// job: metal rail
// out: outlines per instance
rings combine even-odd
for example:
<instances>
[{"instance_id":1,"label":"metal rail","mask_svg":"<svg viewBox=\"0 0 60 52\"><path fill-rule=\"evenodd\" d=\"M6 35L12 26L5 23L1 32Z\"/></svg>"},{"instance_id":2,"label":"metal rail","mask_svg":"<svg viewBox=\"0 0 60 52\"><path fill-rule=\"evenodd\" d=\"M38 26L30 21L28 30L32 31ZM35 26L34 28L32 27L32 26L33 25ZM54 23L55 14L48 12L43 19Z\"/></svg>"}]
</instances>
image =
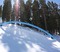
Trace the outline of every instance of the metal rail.
<instances>
[{"instance_id":1,"label":"metal rail","mask_svg":"<svg viewBox=\"0 0 60 52\"><path fill-rule=\"evenodd\" d=\"M53 39L55 38L50 34L50 33L39 27L29 23L16 21L8 21L10 22L5 22L0 24L0 26L3 26L9 24L21 24L19 25L23 24L21 25L26 25L34 28L39 30L40 31L44 33Z\"/></svg>"}]
</instances>

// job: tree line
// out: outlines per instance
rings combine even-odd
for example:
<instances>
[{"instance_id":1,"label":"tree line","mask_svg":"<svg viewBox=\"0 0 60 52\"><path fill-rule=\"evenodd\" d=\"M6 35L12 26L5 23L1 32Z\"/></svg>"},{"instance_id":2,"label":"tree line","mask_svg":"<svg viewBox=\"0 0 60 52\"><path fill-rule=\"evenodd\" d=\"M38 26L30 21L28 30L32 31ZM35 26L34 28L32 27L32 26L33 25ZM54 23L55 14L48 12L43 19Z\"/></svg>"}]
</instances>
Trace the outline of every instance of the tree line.
<instances>
[{"instance_id":1,"label":"tree line","mask_svg":"<svg viewBox=\"0 0 60 52\"><path fill-rule=\"evenodd\" d=\"M18 17L18 21L21 21L30 23L40 27L50 32L51 33L55 33L55 32L59 34L58 32L60 32L60 9L58 8L58 4L53 2L52 0L52 2L48 1L47 4L45 0L38 0L40 1L36 0L34 0L32 3L32 0L27 0L25 4L24 0L18 0L20 1L19 4L20 2L19 8ZM5 21L11 21L9 20L14 21L15 19L15 4L13 5L13 9L12 7L11 0L4 0L4 2L2 14L2 19L3 23Z\"/></svg>"}]
</instances>

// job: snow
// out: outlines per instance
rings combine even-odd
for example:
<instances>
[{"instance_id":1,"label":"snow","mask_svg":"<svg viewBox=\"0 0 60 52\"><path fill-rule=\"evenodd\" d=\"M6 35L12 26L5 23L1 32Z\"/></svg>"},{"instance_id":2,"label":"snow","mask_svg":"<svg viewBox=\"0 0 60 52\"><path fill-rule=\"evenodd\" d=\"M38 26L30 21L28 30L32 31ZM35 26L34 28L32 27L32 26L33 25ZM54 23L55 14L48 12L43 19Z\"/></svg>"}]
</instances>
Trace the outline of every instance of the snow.
<instances>
[{"instance_id":1,"label":"snow","mask_svg":"<svg viewBox=\"0 0 60 52\"><path fill-rule=\"evenodd\" d=\"M60 43L60 36L58 35L52 35L57 39Z\"/></svg>"},{"instance_id":2,"label":"snow","mask_svg":"<svg viewBox=\"0 0 60 52\"><path fill-rule=\"evenodd\" d=\"M0 23L2 23L2 17L0 17Z\"/></svg>"},{"instance_id":3,"label":"snow","mask_svg":"<svg viewBox=\"0 0 60 52\"><path fill-rule=\"evenodd\" d=\"M60 52L60 42L55 39L52 39L48 36L44 35L44 33L43 32L39 32L30 28L17 25L7 24L9 25L0 26L0 52Z\"/></svg>"}]
</instances>

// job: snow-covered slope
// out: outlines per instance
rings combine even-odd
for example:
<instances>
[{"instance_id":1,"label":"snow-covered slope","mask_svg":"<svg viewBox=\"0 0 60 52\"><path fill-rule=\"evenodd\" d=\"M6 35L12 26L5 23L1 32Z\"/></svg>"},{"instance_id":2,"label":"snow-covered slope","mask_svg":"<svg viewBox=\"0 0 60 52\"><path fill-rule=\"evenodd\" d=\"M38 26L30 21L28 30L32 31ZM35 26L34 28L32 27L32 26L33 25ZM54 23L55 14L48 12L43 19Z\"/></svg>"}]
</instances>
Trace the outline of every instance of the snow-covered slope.
<instances>
[{"instance_id":1,"label":"snow-covered slope","mask_svg":"<svg viewBox=\"0 0 60 52\"><path fill-rule=\"evenodd\" d=\"M0 27L0 52L60 52L60 42L56 41L58 40L53 39L49 38L51 37L45 36L43 32L39 32L31 29L27 27L17 26L19 25L12 25L11 24L4 26Z\"/></svg>"},{"instance_id":2,"label":"snow-covered slope","mask_svg":"<svg viewBox=\"0 0 60 52\"><path fill-rule=\"evenodd\" d=\"M53 35L55 38L56 39L60 42L60 36L58 35Z\"/></svg>"}]
</instances>

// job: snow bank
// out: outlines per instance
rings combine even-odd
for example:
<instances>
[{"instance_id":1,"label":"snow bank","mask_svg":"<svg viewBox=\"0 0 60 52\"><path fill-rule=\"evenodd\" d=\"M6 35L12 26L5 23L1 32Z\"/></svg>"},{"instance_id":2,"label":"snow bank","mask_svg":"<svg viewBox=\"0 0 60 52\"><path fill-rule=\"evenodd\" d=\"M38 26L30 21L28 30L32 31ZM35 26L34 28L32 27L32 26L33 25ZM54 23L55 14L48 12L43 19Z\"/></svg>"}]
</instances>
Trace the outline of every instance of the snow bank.
<instances>
[{"instance_id":1,"label":"snow bank","mask_svg":"<svg viewBox=\"0 0 60 52\"><path fill-rule=\"evenodd\" d=\"M59 43L56 39L52 39L49 37L44 35L44 33L33 30L29 28L16 25L9 24L9 25L4 26L0 27L0 52L60 52L60 41Z\"/></svg>"}]
</instances>

